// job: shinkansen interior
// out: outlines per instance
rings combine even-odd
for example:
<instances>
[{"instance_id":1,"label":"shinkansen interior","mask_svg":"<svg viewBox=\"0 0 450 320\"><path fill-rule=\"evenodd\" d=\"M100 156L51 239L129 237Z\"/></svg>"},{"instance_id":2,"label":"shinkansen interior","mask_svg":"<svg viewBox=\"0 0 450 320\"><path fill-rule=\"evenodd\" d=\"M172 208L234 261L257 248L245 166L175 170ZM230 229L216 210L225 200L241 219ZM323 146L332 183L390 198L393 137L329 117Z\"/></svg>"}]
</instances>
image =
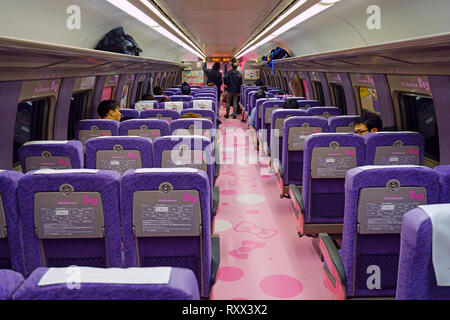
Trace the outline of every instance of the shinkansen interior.
<instances>
[{"instance_id":1,"label":"shinkansen interior","mask_svg":"<svg viewBox=\"0 0 450 320\"><path fill-rule=\"evenodd\" d=\"M239 305L239 300L450 300L450 0L15 0L0 0L0 300L197 300L212 306L216 299ZM270 315L267 302L220 310L184 303L189 307L177 311L179 315L257 314Z\"/></svg>"}]
</instances>

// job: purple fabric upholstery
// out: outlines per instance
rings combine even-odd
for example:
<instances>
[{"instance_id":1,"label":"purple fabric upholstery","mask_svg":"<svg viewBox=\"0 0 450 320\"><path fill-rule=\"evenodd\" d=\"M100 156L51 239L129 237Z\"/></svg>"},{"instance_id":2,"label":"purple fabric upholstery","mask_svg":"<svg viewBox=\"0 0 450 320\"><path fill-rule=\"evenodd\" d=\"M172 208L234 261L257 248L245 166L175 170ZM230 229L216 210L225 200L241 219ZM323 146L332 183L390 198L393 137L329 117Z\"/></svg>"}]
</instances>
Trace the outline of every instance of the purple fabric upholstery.
<instances>
[{"instance_id":1,"label":"purple fabric upholstery","mask_svg":"<svg viewBox=\"0 0 450 320\"><path fill-rule=\"evenodd\" d=\"M126 151L136 150L140 152L142 168L153 168L153 144L150 138L133 136L120 136L118 137L109 137L90 139L86 145L86 167L90 169L97 169L108 170L105 168L97 168L97 152L101 150L113 150L116 145L122 146L123 150Z\"/></svg>"},{"instance_id":2,"label":"purple fabric upholstery","mask_svg":"<svg viewBox=\"0 0 450 320\"><path fill-rule=\"evenodd\" d=\"M255 119L255 128L256 130L260 130L261 126L261 116L263 111L262 110L262 106L266 101L275 100L280 100L282 99L272 98L262 98L264 99L260 99L256 100L255 104L255 108L257 108L257 116ZM250 110L250 115L252 111L253 110Z\"/></svg>"},{"instance_id":3,"label":"purple fabric upholstery","mask_svg":"<svg viewBox=\"0 0 450 320\"><path fill-rule=\"evenodd\" d=\"M271 108L275 108L278 109L282 108L284 104L284 100L268 100L262 104L262 109L261 118L260 129L264 130L265 129L266 130L267 138L267 144L270 149L271 126L271 123L266 123L265 118L268 113L267 109Z\"/></svg>"},{"instance_id":4,"label":"purple fabric upholstery","mask_svg":"<svg viewBox=\"0 0 450 320\"><path fill-rule=\"evenodd\" d=\"M194 125L196 129L203 130L208 130L210 134L209 138L210 137L212 142L214 141L216 126L212 121L205 119L198 118L196 119L181 119L173 121L170 126L171 131L171 135L173 135L176 130L184 129L187 130L191 127L190 126Z\"/></svg>"},{"instance_id":5,"label":"purple fabric upholstery","mask_svg":"<svg viewBox=\"0 0 450 320\"><path fill-rule=\"evenodd\" d=\"M193 100L193 96L181 95L174 95L170 97L171 101L180 101L189 102Z\"/></svg>"},{"instance_id":6,"label":"purple fabric upholstery","mask_svg":"<svg viewBox=\"0 0 450 320\"><path fill-rule=\"evenodd\" d=\"M302 195L304 203L305 215L305 221L312 224L317 223L335 223L339 224L343 223L344 213L345 191L344 186L345 182L345 178L329 178L315 179L311 177L312 165L312 155L314 148L323 147L329 147L331 143L335 141L339 143L339 147L355 147L356 151L356 162L358 167L364 165L365 148L364 139L360 136L353 134L319 133L306 137L304 147L304 157L302 185Z\"/></svg>"},{"instance_id":7,"label":"purple fabric upholstery","mask_svg":"<svg viewBox=\"0 0 450 320\"><path fill-rule=\"evenodd\" d=\"M248 87L243 88L243 91L241 95L242 99L242 101L241 102L244 107L247 106L248 102L248 94L253 91L257 91L259 87L254 86L252 87L246 86Z\"/></svg>"},{"instance_id":8,"label":"purple fabric upholstery","mask_svg":"<svg viewBox=\"0 0 450 320\"><path fill-rule=\"evenodd\" d=\"M342 127L348 127L352 122L353 124L358 117L359 116L339 116L335 117L331 117L328 119L329 127L329 131L332 132L336 132L337 128Z\"/></svg>"},{"instance_id":9,"label":"purple fabric upholstery","mask_svg":"<svg viewBox=\"0 0 450 320\"><path fill-rule=\"evenodd\" d=\"M450 287L438 287L432 257L432 248L433 228L431 220L427 213L421 208L417 208L410 211L404 215L402 227L397 289L396 294L396 299L401 300L450 300Z\"/></svg>"},{"instance_id":10,"label":"purple fabric upholstery","mask_svg":"<svg viewBox=\"0 0 450 320\"><path fill-rule=\"evenodd\" d=\"M52 240L46 239L42 240L44 251L46 267L66 267L74 265L97 267L122 267L121 241L119 197L119 189L120 175L113 171L99 171L95 174L82 172L76 173L66 173L60 170L53 174L38 174L34 171L27 174L19 181L18 197L21 199L20 206L22 234L24 247L26 270L28 275L36 268L44 266L42 261L40 244L35 232L34 213L34 197L37 192L60 192L60 187L64 184L69 184L73 186L75 191L100 192L104 214L105 232L105 239L74 239Z\"/></svg>"},{"instance_id":11,"label":"purple fabric upholstery","mask_svg":"<svg viewBox=\"0 0 450 320\"><path fill-rule=\"evenodd\" d=\"M374 296L394 296L396 291L398 268L398 261L400 249L400 234L358 234L357 229L358 204L361 189L378 187L385 188L390 180L395 179L399 181L402 187L423 187L427 189L428 204L438 203L439 197L438 174L429 168L413 166L374 166L364 171L360 168L351 169L347 173L345 183L345 206L344 225L341 254L346 276L346 288L348 297ZM366 283L368 277L367 268L372 265L379 265L381 272L381 290L368 290Z\"/></svg>"},{"instance_id":12,"label":"purple fabric upholstery","mask_svg":"<svg viewBox=\"0 0 450 320\"><path fill-rule=\"evenodd\" d=\"M204 109L186 109L181 112L181 116L185 115L183 114L193 113L198 114L202 116L202 118L208 118L207 120L213 121L212 122L212 123L216 124L216 112L212 110Z\"/></svg>"},{"instance_id":13,"label":"purple fabric upholstery","mask_svg":"<svg viewBox=\"0 0 450 320\"><path fill-rule=\"evenodd\" d=\"M119 110L123 117L126 118L135 119L139 118L140 114L141 113L137 110L133 109L121 109Z\"/></svg>"},{"instance_id":14,"label":"purple fabric upholstery","mask_svg":"<svg viewBox=\"0 0 450 320\"><path fill-rule=\"evenodd\" d=\"M439 174L440 178L439 180L440 182L440 202L443 203L450 203L450 165L443 165L435 168L435 171Z\"/></svg>"},{"instance_id":15,"label":"purple fabric upholstery","mask_svg":"<svg viewBox=\"0 0 450 320\"><path fill-rule=\"evenodd\" d=\"M308 109L313 107L317 107L320 106L320 102L315 100L298 100L299 108L303 108Z\"/></svg>"},{"instance_id":16,"label":"purple fabric upholstery","mask_svg":"<svg viewBox=\"0 0 450 320\"><path fill-rule=\"evenodd\" d=\"M366 145L366 164L371 165L375 164L376 148L380 146L393 146L396 141L401 141L404 146L419 146L420 152L420 165L424 164L423 163L424 151L425 139L421 134L413 132L384 132L380 133L369 133L364 136Z\"/></svg>"},{"instance_id":17,"label":"purple fabric upholstery","mask_svg":"<svg viewBox=\"0 0 450 320\"><path fill-rule=\"evenodd\" d=\"M19 214L18 195L18 185L19 181L23 176L23 174L15 171L2 171L0 174L0 194L2 199L2 203L5 216L5 220L8 232L8 238L4 239L0 239L0 269L11 269L24 275L25 275L25 268L21 235Z\"/></svg>"},{"instance_id":18,"label":"purple fabric upholstery","mask_svg":"<svg viewBox=\"0 0 450 320\"><path fill-rule=\"evenodd\" d=\"M133 194L138 191L147 191L158 190L161 184L167 182L173 186L173 190L196 190L199 194L202 213L202 242L196 237L154 237L138 238L141 267L169 266L187 268L193 270L198 280L199 288L204 287L201 296L205 297L209 296L211 269L211 245L210 182L207 174L203 171L190 169L182 169L171 171L160 169L150 169L148 173L136 173L130 170L123 176L121 184L121 208L126 267L137 267L137 258L135 238L133 232ZM203 267L203 275L200 273Z\"/></svg>"},{"instance_id":19,"label":"purple fabric upholstery","mask_svg":"<svg viewBox=\"0 0 450 320\"><path fill-rule=\"evenodd\" d=\"M308 115L311 116L321 116L326 114L327 112L329 116L338 116L342 115L342 113L341 109L334 107L327 107L322 106L318 107L312 107L308 109Z\"/></svg>"},{"instance_id":20,"label":"purple fabric upholstery","mask_svg":"<svg viewBox=\"0 0 450 320\"><path fill-rule=\"evenodd\" d=\"M286 119L292 117L307 116L306 110L292 109L278 109L280 110L275 110L272 114L271 132L270 141L271 155L272 159L278 158L281 165L282 157L282 150L284 135L284 124L282 128L278 128L279 131L275 131L276 127L276 123L278 119Z\"/></svg>"},{"instance_id":21,"label":"purple fabric upholstery","mask_svg":"<svg viewBox=\"0 0 450 320\"><path fill-rule=\"evenodd\" d=\"M0 300L11 300L12 297L14 293L24 282L25 281L22 275L19 273L9 270L0 270Z\"/></svg>"},{"instance_id":22,"label":"purple fabric upholstery","mask_svg":"<svg viewBox=\"0 0 450 320\"><path fill-rule=\"evenodd\" d=\"M284 121L284 130L282 144L282 162L284 185L288 185L293 184L298 186L302 186L303 172L303 151L289 151L288 145L289 139L288 140L290 128L301 127L304 123L308 123L310 127L320 127L324 133L328 132L328 122L324 118L302 117L293 117Z\"/></svg>"},{"instance_id":23,"label":"purple fabric upholstery","mask_svg":"<svg viewBox=\"0 0 450 320\"><path fill-rule=\"evenodd\" d=\"M166 119L166 118L170 119L170 121L179 119L180 117L180 113L175 110L171 110L159 109L157 110L146 110L141 112L140 114L140 118L143 119L157 119L162 118Z\"/></svg>"},{"instance_id":24,"label":"purple fabric upholstery","mask_svg":"<svg viewBox=\"0 0 450 320\"><path fill-rule=\"evenodd\" d=\"M150 119L146 120L144 119L135 119L131 120L125 121L120 124L119 135L124 136L131 135L128 130L140 130L144 126L148 129L149 133L148 137L153 140L161 136L166 136L170 134L170 126L168 122L164 120ZM159 133L156 131L153 130L159 130Z\"/></svg>"},{"instance_id":25,"label":"purple fabric upholstery","mask_svg":"<svg viewBox=\"0 0 450 320\"><path fill-rule=\"evenodd\" d=\"M182 268L173 268L171 272L170 280L168 284L149 284L145 285L121 284L106 284L84 283L80 283L80 289L69 289L67 284L63 284L44 286L37 286L40 280L48 270L47 268L37 268L13 296L13 300L198 300L200 297L196 278L194 274L191 270Z\"/></svg>"},{"instance_id":26,"label":"purple fabric upholstery","mask_svg":"<svg viewBox=\"0 0 450 320\"><path fill-rule=\"evenodd\" d=\"M168 97L170 97L176 94L178 95L181 94L181 91L172 91L164 90L164 95Z\"/></svg>"},{"instance_id":27,"label":"purple fabric upholstery","mask_svg":"<svg viewBox=\"0 0 450 320\"><path fill-rule=\"evenodd\" d=\"M97 127L99 131L103 130L107 130L111 131L112 136L117 136L119 133L119 129L120 123L116 121L112 120L104 119L98 119L96 120L82 120L77 123L76 128L76 139L79 140L79 131L82 130L92 130L92 127ZM87 141L80 141L85 145ZM95 135L94 138L99 136L101 135Z\"/></svg>"},{"instance_id":28,"label":"purple fabric upholstery","mask_svg":"<svg viewBox=\"0 0 450 320\"><path fill-rule=\"evenodd\" d=\"M45 143L39 144L33 144L35 143L29 145L25 144L19 148L19 156L21 164L22 170L25 173L29 171L26 167L25 160L29 157L42 157L43 152L47 152L51 153L52 157L68 157L70 160L71 167L65 167L62 169L71 169L69 168L78 169L83 168L84 164L84 160L83 145L80 141L67 141L67 144L49 144Z\"/></svg>"}]
</instances>

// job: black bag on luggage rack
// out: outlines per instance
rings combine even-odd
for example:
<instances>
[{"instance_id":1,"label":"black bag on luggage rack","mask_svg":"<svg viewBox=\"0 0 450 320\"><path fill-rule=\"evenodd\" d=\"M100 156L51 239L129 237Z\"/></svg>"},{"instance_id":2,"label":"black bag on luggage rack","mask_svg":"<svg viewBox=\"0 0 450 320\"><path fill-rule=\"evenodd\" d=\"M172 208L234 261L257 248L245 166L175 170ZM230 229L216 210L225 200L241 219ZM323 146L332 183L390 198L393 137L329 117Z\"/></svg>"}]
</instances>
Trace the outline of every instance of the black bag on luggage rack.
<instances>
[{"instance_id":1,"label":"black bag on luggage rack","mask_svg":"<svg viewBox=\"0 0 450 320\"><path fill-rule=\"evenodd\" d=\"M105 51L126 54L135 56L139 56L139 54L142 50L133 38L129 35L125 34L123 27L118 27L113 29L106 34L98 44L95 49Z\"/></svg>"},{"instance_id":2,"label":"black bag on luggage rack","mask_svg":"<svg viewBox=\"0 0 450 320\"><path fill-rule=\"evenodd\" d=\"M278 47L274 49L273 49L270 54L268 59L269 59L268 67L272 69L273 61L274 60L282 59L290 57L290 54L285 50L282 48Z\"/></svg>"}]
</instances>

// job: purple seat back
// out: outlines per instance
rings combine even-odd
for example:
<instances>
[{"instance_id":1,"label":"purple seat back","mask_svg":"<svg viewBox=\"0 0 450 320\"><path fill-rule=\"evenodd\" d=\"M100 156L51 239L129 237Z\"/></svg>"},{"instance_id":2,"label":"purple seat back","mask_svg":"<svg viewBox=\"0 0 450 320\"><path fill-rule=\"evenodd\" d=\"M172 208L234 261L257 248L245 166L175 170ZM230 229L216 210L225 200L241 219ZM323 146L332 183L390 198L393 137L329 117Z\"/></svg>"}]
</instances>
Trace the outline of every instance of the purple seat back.
<instances>
[{"instance_id":1,"label":"purple seat back","mask_svg":"<svg viewBox=\"0 0 450 320\"><path fill-rule=\"evenodd\" d=\"M302 116L307 116L307 112L305 110L293 109L278 109L273 112L272 115L270 143L271 153L271 158L273 159L277 158L281 165L282 155L282 144L284 133L284 121L289 118L293 117Z\"/></svg>"},{"instance_id":2,"label":"purple seat back","mask_svg":"<svg viewBox=\"0 0 450 320\"><path fill-rule=\"evenodd\" d=\"M329 117L334 116L339 116L343 115L341 109L334 107L326 107L320 106L322 107L314 107L308 108L308 116L320 116L328 119Z\"/></svg>"},{"instance_id":3,"label":"purple seat back","mask_svg":"<svg viewBox=\"0 0 450 320\"><path fill-rule=\"evenodd\" d=\"M272 112L277 109L281 109L284 104L284 100L269 100L265 102L263 102L262 107L261 120L260 129L265 130L267 131L260 132L264 135L262 141L267 140L268 147L270 148L271 127L272 117ZM268 138L264 139L264 137L265 136Z\"/></svg>"},{"instance_id":4,"label":"purple seat back","mask_svg":"<svg viewBox=\"0 0 450 320\"><path fill-rule=\"evenodd\" d=\"M176 100L178 101L164 102L159 103L159 105L161 109L170 110L174 110L180 113L183 110L188 108L189 106L189 102L180 100Z\"/></svg>"},{"instance_id":5,"label":"purple seat back","mask_svg":"<svg viewBox=\"0 0 450 320\"><path fill-rule=\"evenodd\" d=\"M164 120L169 122L169 123L174 120L176 120L180 118L180 114L179 112L175 110L170 110L160 109L158 110L146 110L141 112L140 114L140 118L143 119L151 119Z\"/></svg>"},{"instance_id":6,"label":"purple seat back","mask_svg":"<svg viewBox=\"0 0 450 320\"><path fill-rule=\"evenodd\" d=\"M351 134L323 133L310 135L304 139L304 157L302 186L302 194L304 203L305 217L305 222L309 224L319 223L330 224L343 224L344 214L345 191L344 187L345 181L345 174L349 169L364 165L365 147L363 138L357 135Z\"/></svg>"},{"instance_id":7,"label":"purple seat back","mask_svg":"<svg viewBox=\"0 0 450 320\"><path fill-rule=\"evenodd\" d=\"M145 110L159 109L159 105L158 101L154 100L156 101L140 101L135 103L135 110L141 112Z\"/></svg>"},{"instance_id":8,"label":"purple seat back","mask_svg":"<svg viewBox=\"0 0 450 320\"><path fill-rule=\"evenodd\" d=\"M439 174L440 178L439 180L440 184L440 202L443 203L450 203L450 165L443 165L435 168L435 171Z\"/></svg>"},{"instance_id":9,"label":"purple seat back","mask_svg":"<svg viewBox=\"0 0 450 320\"><path fill-rule=\"evenodd\" d=\"M307 117L293 117L284 121L284 130L282 144L282 163L284 184L287 185L293 184L301 187L303 181L304 141L305 137L310 134L322 132L328 132L328 124L325 119L305 116Z\"/></svg>"},{"instance_id":10,"label":"purple seat back","mask_svg":"<svg viewBox=\"0 0 450 320\"><path fill-rule=\"evenodd\" d=\"M426 209L434 206L423 206L410 211L403 216L403 220L401 234L401 240L396 297L397 300L450 300L450 287L438 286L433 260L433 225L430 216L427 214ZM450 215L450 203L442 208ZM446 227L450 228L450 224Z\"/></svg>"},{"instance_id":11,"label":"purple seat back","mask_svg":"<svg viewBox=\"0 0 450 320\"><path fill-rule=\"evenodd\" d=\"M181 94L181 91L172 91L164 90L164 95L168 97L171 97L172 96Z\"/></svg>"},{"instance_id":12,"label":"purple seat back","mask_svg":"<svg viewBox=\"0 0 450 320\"><path fill-rule=\"evenodd\" d=\"M42 168L59 169L78 169L83 168L84 164L83 144L79 141L34 141L25 143L22 147L19 148L19 158L21 163L22 171L25 173L33 170L37 170Z\"/></svg>"},{"instance_id":13,"label":"purple seat back","mask_svg":"<svg viewBox=\"0 0 450 320\"><path fill-rule=\"evenodd\" d=\"M193 96L183 95L174 95L170 97L171 101L178 101L189 102L193 100Z\"/></svg>"},{"instance_id":14,"label":"purple seat back","mask_svg":"<svg viewBox=\"0 0 450 320\"><path fill-rule=\"evenodd\" d=\"M421 134L414 132L381 132L377 133L369 133L364 136L366 145L366 165L423 165L424 149L425 142L424 138Z\"/></svg>"},{"instance_id":15,"label":"purple seat back","mask_svg":"<svg viewBox=\"0 0 450 320\"><path fill-rule=\"evenodd\" d=\"M57 284L46 286L38 286L41 279L47 272L48 268L37 268L29 277L21 287L13 294L13 300L198 300L200 297L196 278L194 273L190 269L174 268L171 271L170 280L168 284L112 284L90 283L81 283L79 289L70 289L67 284Z\"/></svg>"},{"instance_id":16,"label":"purple seat back","mask_svg":"<svg viewBox=\"0 0 450 320\"><path fill-rule=\"evenodd\" d=\"M258 88L254 89L246 90L245 104L244 106L247 111L250 108L251 98L252 93L254 96L258 90Z\"/></svg>"},{"instance_id":17,"label":"purple seat back","mask_svg":"<svg viewBox=\"0 0 450 320\"><path fill-rule=\"evenodd\" d=\"M206 119L212 122L212 123L216 123L216 112L212 110L204 109L186 109L181 112L181 116L185 115L183 114L194 113L200 115L201 117Z\"/></svg>"},{"instance_id":18,"label":"purple seat back","mask_svg":"<svg viewBox=\"0 0 450 320\"><path fill-rule=\"evenodd\" d=\"M128 170L132 170L142 168L153 168L153 144L150 138L134 136L121 136L119 137L102 137L89 140L86 146L86 167L90 169L109 170L113 170L123 175Z\"/></svg>"},{"instance_id":19,"label":"purple seat back","mask_svg":"<svg viewBox=\"0 0 450 320\"><path fill-rule=\"evenodd\" d=\"M256 130L260 130L261 128L261 116L263 111L262 108L263 103L264 103L271 100L278 101L280 101L281 100L276 98L272 98L268 97L270 98L257 99L255 103L255 108L257 108L257 113L255 121L255 128Z\"/></svg>"},{"instance_id":20,"label":"purple seat back","mask_svg":"<svg viewBox=\"0 0 450 320\"><path fill-rule=\"evenodd\" d=\"M85 146L87 141L92 138L103 136L116 136L119 134L119 130L120 122L115 121L107 119L98 119L96 120L82 120L77 123L76 128L76 139L82 142L83 146Z\"/></svg>"},{"instance_id":21,"label":"purple seat back","mask_svg":"<svg viewBox=\"0 0 450 320\"><path fill-rule=\"evenodd\" d=\"M14 293L24 282L25 281L22 275L22 274L9 270L0 270L0 300L11 300Z\"/></svg>"},{"instance_id":22,"label":"purple seat back","mask_svg":"<svg viewBox=\"0 0 450 320\"><path fill-rule=\"evenodd\" d=\"M119 110L123 117L124 118L135 119L139 118L140 114L140 111L133 109L121 109Z\"/></svg>"},{"instance_id":23,"label":"purple seat back","mask_svg":"<svg viewBox=\"0 0 450 320\"><path fill-rule=\"evenodd\" d=\"M154 95L154 97L156 100L160 100L159 99L167 97L168 96L162 95Z\"/></svg>"},{"instance_id":24,"label":"purple seat back","mask_svg":"<svg viewBox=\"0 0 450 320\"><path fill-rule=\"evenodd\" d=\"M116 172L82 169L76 170L41 170L28 173L19 181L18 195L20 202L21 223L27 275L39 267L66 267L74 265L105 268L106 267L122 268L119 192L120 175ZM52 223L57 212L59 224Z\"/></svg>"},{"instance_id":25,"label":"purple seat back","mask_svg":"<svg viewBox=\"0 0 450 320\"><path fill-rule=\"evenodd\" d=\"M329 127L329 131L331 132L342 133L352 133L354 132L355 122L358 117L359 116L335 116L337 117L332 117L328 118Z\"/></svg>"},{"instance_id":26,"label":"purple seat back","mask_svg":"<svg viewBox=\"0 0 450 320\"><path fill-rule=\"evenodd\" d=\"M208 99L196 99L190 102L188 108L193 109L202 109L211 110L215 112L217 112L217 104L216 99L212 98Z\"/></svg>"},{"instance_id":27,"label":"purple seat back","mask_svg":"<svg viewBox=\"0 0 450 320\"><path fill-rule=\"evenodd\" d=\"M172 168L170 169L141 169L134 172L130 170L123 176L121 186L121 208L126 267L133 267L137 266L146 267L171 266L191 269L196 275L202 297L209 296L211 272L211 244L210 181L205 171L187 168ZM172 221L167 221L158 228L149 229L143 226L147 225L137 215L133 216L133 212L153 211L156 206L169 209L164 210L185 210L189 219L180 220L175 217Z\"/></svg>"},{"instance_id":28,"label":"purple seat back","mask_svg":"<svg viewBox=\"0 0 450 320\"><path fill-rule=\"evenodd\" d=\"M0 171L0 269L11 269L24 275L25 275L25 269L23 253L19 215L18 192L18 184L23 175L24 174L14 171Z\"/></svg>"},{"instance_id":29,"label":"purple seat back","mask_svg":"<svg viewBox=\"0 0 450 320\"><path fill-rule=\"evenodd\" d=\"M216 126L210 120L199 118L195 119L181 119L173 121L170 126L171 128L171 135L183 135L181 136L190 135L201 135L209 138L214 141L215 134L215 130Z\"/></svg>"},{"instance_id":30,"label":"purple seat back","mask_svg":"<svg viewBox=\"0 0 450 320\"><path fill-rule=\"evenodd\" d=\"M394 296L396 292L400 246L400 235L402 218L403 214L420 205L438 203L439 197L438 174L429 168L417 166L368 166L353 169L347 172L345 184L345 213L341 255L346 275L346 289L348 297Z\"/></svg>"},{"instance_id":31,"label":"purple seat back","mask_svg":"<svg viewBox=\"0 0 450 320\"><path fill-rule=\"evenodd\" d=\"M248 86L244 88L243 89L243 93L241 95L242 98L241 99L242 101L241 102L244 107L247 106L248 100L248 94L253 91L257 91L259 87L253 86L252 87Z\"/></svg>"},{"instance_id":32,"label":"purple seat back","mask_svg":"<svg viewBox=\"0 0 450 320\"><path fill-rule=\"evenodd\" d=\"M320 106L320 102L315 100L297 100L299 105L299 108L302 108L307 109Z\"/></svg>"},{"instance_id":33,"label":"purple seat back","mask_svg":"<svg viewBox=\"0 0 450 320\"><path fill-rule=\"evenodd\" d=\"M151 120L137 119L121 122L119 132L120 136L138 136L150 138L153 140L161 136L166 136L170 134L170 126L168 122L164 120L150 119Z\"/></svg>"}]
</instances>

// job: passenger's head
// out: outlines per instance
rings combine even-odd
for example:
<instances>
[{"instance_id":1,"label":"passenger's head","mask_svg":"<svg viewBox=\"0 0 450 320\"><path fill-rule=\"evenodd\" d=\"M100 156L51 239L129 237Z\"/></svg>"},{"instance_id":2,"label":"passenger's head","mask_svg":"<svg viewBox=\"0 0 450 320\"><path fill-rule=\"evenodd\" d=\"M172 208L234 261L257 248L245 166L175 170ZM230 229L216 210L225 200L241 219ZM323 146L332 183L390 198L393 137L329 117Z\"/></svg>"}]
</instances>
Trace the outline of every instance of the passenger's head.
<instances>
[{"instance_id":1,"label":"passenger's head","mask_svg":"<svg viewBox=\"0 0 450 320\"><path fill-rule=\"evenodd\" d=\"M190 112L191 113L187 113L181 116L181 119L198 118L202 118L203 117L199 114L194 113Z\"/></svg>"},{"instance_id":2,"label":"passenger's head","mask_svg":"<svg viewBox=\"0 0 450 320\"><path fill-rule=\"evenodd\" d=\"M268 88L265 86L262 86L258 89L263 91L266 92L268 91Z\"/></svg>"},{"instance_id":3,"label":"passenger's head","mask_svg":"<svg viewBox=\"0 0 450 320\"><path fill-rule=\"evenodd\" d=\"M232 63L232 68L233 70L237 70L239 65L236 63Z\"/></svg>"},{"instance_id":4,"label":"passenger's head","mask_svg":"<svg viewBox=\"0 0 450 320\"><path fill-rule=\"evenodd\" d=\"M259 90L255 95L255 99L257 100L259 99L263 99L267 98L266 94L263 90Z\"/></svg>"},{"instance_id":5,"label":"passenger's head","mask_svg":"<svg viewBox=\"0 0 450 320\"><path fill-rule=\"evenodd\" d=\"M354 133L363 136L368 133L373 133L378 132L382 130L383 126L381 118L377 115L374 114L372 115L365 114L356 119L355 124Z\"/></svg>"},{"instance_id":6,"label":"passenger's head","mask_svg":"<svg viewBox=\"0 0 450 320\"><path fill-rule=\"evenodd\" d=\"M154 95L163 95L163 91L161 87L155 87L153 90Z\"/></svg>"},{"instance_id":7,"label":"passenger's head","mask_svg":"<svg viewBox=\"0 0 450 320\"><path fill-rule=\"evenodd\" d=\"M166 102L171 102L171 99L169 97L163 96L165 97L160 97L158 100L159 103Z\"/></svg>"},{"instance_id":8,"label":"passenger's head","mask_svg":"<svg viewBox=\"0 0 450 320\"><path fill-rule=\"evenodd\" d=\"M181 90L182 95L191 95L191 88L188 83L184 82L182 85Z\"/></svg>"},{"instance_id":9,"label":"passenger's head","mask_svg":"<svg viewBox=\"0 0 450 320\"><path fill-rule=\"evenodd\" d=\"M120 122L122 117L122 115L119 110L119 106L116 101L112 100L105 100L100 103L97 109L97 112L100 117L100 118L118 121Z\"/></svg>"},{"instance_id":10,"label":"passenger's head","mask_svg":"<svg viewBox=\"0 0 450 320\"><path fill-rule=\"evenodd\" d=\"M237 63L237 60L234 56L231 60L231 63Z\"/></svg>"},{"instance_id":11,"label":"passenger's head","mask_svg":"<svg viewBox=\"0 0 450 320\"><path fill-rule=\"evenodd\" d=\"M216 62L215 64L214 62L212 69L217 71L220 70L220 63Z\"/></svg>"},{"instance_id":12,"label":"passenger's head","mask_svg":"<svg viewBox=\"0 0 450 320\"><path fill-rule=\"evenodd\" d=\"M151 101L155 100L155 97L151 94L145 94L142 96L142 100L145 101Z\"/></svg>"},{"instance_id":13,"label":"passenger's head","mask_svg":"<svg viewBox=\"0 0 450 320\"><path fill-rule=\"evenodd\" d=\"M256 79L255 86L263 86L264 85L262 81L260 80L262 79L258 79L257 81Z\"/></svg>"},{"instance_id":14,"label":"passenger's head","mask_svg":"<svg viewBox=\"0 0 450 320\"><path fill-rule=\"evenodd\" d=\"M216 86L215 85L214 83L208 83L207 86L212 87Z\"/></svg>"},{"instance_id":15,"label":"passenger's head","mask_svg":"<svg viewBox=\"0 0 450 320\"><path fill-rule=\"evenodd\" d=\"M283 108L286 109L299 109L299 105L297 100L295 99L287 99L284 103Z\"/></svg>"}]
</instances>

